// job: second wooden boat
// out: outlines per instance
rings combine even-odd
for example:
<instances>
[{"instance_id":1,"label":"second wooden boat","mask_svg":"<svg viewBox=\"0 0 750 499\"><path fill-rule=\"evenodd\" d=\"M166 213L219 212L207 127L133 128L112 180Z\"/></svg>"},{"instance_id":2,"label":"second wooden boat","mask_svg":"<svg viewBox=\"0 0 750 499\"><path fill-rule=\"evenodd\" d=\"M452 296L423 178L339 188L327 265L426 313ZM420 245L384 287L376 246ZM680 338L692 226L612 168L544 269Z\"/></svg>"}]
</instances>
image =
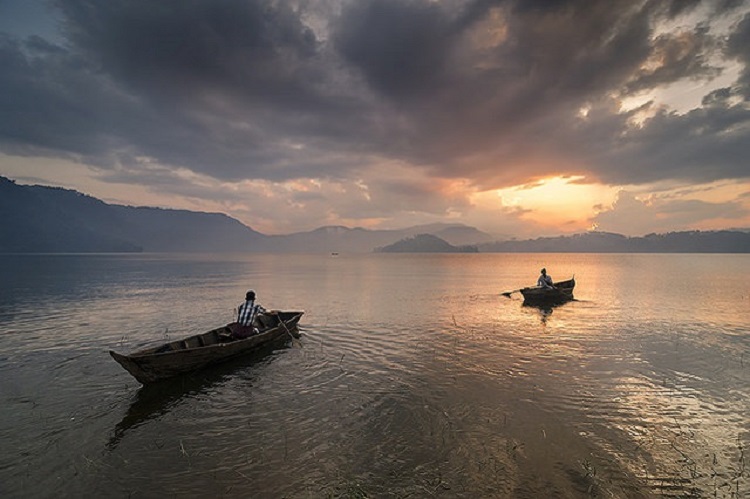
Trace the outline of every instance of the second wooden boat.
<instances>
[{"instance_id":1,"label":"second wooden boat","mask_svg":"<svg viewBox=\"0 0 750 499\"><path fill-rule=\"evenodd\" d=\"M573 299L573 290L575 286L575 279L571 278L570 280L555 282L552 288L547 288L539 286L527 287L520 290L524 298L524 303L533 305L540 304L556 304L565 302Z\"/></svg>"}]
</instances>

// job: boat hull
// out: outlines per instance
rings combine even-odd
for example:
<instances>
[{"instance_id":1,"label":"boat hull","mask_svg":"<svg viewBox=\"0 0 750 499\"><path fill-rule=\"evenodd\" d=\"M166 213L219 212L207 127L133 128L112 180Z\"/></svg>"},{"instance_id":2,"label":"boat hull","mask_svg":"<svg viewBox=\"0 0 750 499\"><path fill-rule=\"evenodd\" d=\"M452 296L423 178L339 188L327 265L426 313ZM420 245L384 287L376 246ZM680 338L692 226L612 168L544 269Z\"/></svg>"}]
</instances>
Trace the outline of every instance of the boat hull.
<instances>
[{"instance_id":1,"label":"boat hull","mask_svg":"<svg viewBox=\"0 0 750 499\"><path fill-rule=\"evenodd\" d=\"M304 312L278 312L278 315L269 315L273 322L258 334L242 339L230 340L230 329L227 325L204 333L125 355L110 350L110 355L125 369L142 384L147 384L183 374L239 356L249 354L275 342L300 336L297 325Z\"/></svg>"},{"instance_id":2,"label":"boat hull","mask_svg":"<svg viewBox=\"0 0 750 499\"><path fill-rule=\"evenodd\" d=\"M575 279L563 281L554 283L554 288L545 288L537 286L524 288L520 290L524 298L524 303L531 305L542 305L563 303L573 299L573 290L575 286Z\"/></svg>"}]
</instances>

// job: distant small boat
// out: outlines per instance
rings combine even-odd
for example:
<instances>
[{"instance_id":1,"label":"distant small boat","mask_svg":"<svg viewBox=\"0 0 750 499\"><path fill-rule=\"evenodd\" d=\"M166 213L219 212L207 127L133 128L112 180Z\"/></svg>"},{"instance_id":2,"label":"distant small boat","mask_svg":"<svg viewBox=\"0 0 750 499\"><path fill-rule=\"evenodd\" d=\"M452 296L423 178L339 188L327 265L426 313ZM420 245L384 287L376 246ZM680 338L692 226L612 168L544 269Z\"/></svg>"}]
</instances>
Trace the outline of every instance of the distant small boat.
<instances>
[{"instance_id":1,"label":"distant small boat","mask_svg":"<svg viewBox=\"0 0 750 499\"><path fill-rule=\"evenodd\" d=\"M555 282L552 288L547 288L539 286L528 287L519 289L523 296L525 304L536 305L556 304L565 302L573 299L573 290L575 286L575 279L571 278L570 280Z\"/></svg>"},{"instance_id":2,"label":"distant small boat","mask_svg":"<svg viewBox=\"0 0 750 499\"><path fill-rule=\"evenodd\" d=\"M288 338L299 338L297 325L304 312L296 311L280 311L267 315L269 322L258 334L242 339L233 339L229 325L203 333L142 350L126 355L110 351L112 357L143 385L189 372L239 356L254 352L273 342Z\"/></svg>"}]
</instances>

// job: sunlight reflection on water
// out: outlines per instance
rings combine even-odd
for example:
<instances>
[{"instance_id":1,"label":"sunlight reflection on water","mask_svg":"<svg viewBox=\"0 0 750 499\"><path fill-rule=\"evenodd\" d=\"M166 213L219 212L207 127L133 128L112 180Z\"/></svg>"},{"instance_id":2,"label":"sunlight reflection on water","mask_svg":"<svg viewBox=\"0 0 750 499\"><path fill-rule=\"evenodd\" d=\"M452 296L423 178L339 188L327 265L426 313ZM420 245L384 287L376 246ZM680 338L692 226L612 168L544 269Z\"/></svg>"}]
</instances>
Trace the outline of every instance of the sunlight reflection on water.
<instances>
[{"instance_id":1,"label":"sunlight reflection on water","mask_svg":"<svg viewBox=\"0 0 750 499\"><path fill-rule=\"evenodd\" d=\"M749 285L734 272L750 260L744 255L547 255L284 255L73 255L0 257L4 287L0 292L1 424L4 455L0 460L0 492L3 496L90 495L178 496L223 495L242 497L261 491L269 497L371 496L520 497L601 495L618 497L713 495L732 498L750 490L743 459L748 443L750 341L747 334ZM262 304L271 308L304 309L301 344L143 388L107 356L107 349L123 351L206 330L232 320L233 310L249 286L257 290ZM540 266L546 266L557 280L577 276L576 301L546 310L523 306L517 293L506 299L499 293L533 283Z\"/></svg>"}]
</instances>

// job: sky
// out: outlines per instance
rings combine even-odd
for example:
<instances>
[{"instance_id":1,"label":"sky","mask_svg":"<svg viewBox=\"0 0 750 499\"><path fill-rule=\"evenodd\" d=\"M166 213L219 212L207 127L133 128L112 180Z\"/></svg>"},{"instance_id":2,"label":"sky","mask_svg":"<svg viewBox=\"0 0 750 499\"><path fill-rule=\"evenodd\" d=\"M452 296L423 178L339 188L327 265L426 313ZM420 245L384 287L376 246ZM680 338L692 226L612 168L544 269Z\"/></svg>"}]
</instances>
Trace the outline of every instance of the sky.
<instances>
[{"instance_id":1,"label":"sky","mask_svg":"<svg viewBox=\"0 0 750 499\"><path fill-rule=\"evenodd\" d=\"M280 234L311 230L328 224L386 230L436 222L465 223L500 238L527 238L598 230L634 236L672 231L750 228L750 0L445 0L0 0L0 174L21 183L72 188L111 203L227 213L261 233Z\"/></svg>"}]
</instances>

